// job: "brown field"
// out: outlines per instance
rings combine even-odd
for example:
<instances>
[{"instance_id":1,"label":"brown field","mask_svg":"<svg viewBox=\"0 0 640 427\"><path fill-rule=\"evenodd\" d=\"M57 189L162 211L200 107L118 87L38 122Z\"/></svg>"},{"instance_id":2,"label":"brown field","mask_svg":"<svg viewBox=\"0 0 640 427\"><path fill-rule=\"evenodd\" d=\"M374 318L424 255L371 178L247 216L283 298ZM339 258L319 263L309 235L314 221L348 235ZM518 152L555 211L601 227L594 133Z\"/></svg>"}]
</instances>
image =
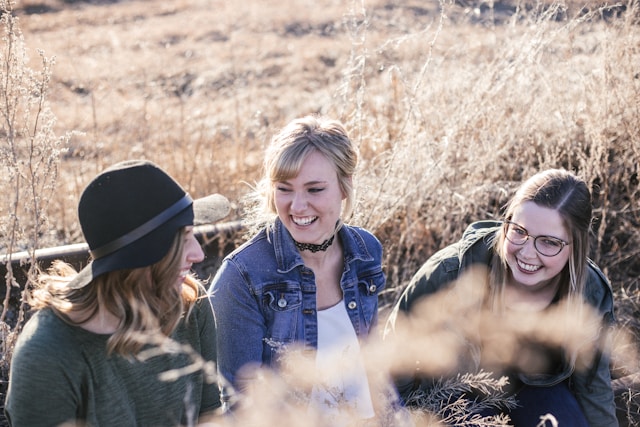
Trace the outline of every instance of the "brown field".
<instances>
[{"instance_id":1,"label":"brown field","mask_svg":"<svg viewBox=\"0 0 640 427\"><path fill-rule=\"evenodd\" d=\"M319 112L344 120L363 155L359 180L360 208L351 222L366 226L388 241L388 265L394 285L403 283L421 261L436 248L456 238L470 220L494 217L518 181L545 167L567 167L584 175L593 184L597 206L594 257L608 269L638 272L638 205L638 29L631 13L615 18L627 5L579 14L578 6L561 3L531 12L532 5L506 2L472 4L376 0L369 3L333 1L261 1L237 7L221 1L22 1L14 6L31 68L40 73L43 62L37 51L53 62L47 96L55 136L76 132L57 146L57 176L43 197L46 225L37 237L37 248L82 241L74 213L79 193L96 172L121 159L146 157L164 166L196 196L218 191L237 203L259 176L262 150L270 135L293 117ZM35 240L26 234L7 250L27 250ZM614 240L620 215L624 215L624 239ZM240 204L230 219L242 217Z\"/></svg>"},{"instance_id":2,"label":"brown field","mask_svg":"<svg viewBox=\"0 0 640 427\"><path fill-rule=\"evenodd\" d=\"M26 67L48 79L45 105L17 108L15 145L8 144L9 104L3 103L2 150L0 179L7 195L0 206L0 253L82 242L75 211L80 192L92 177L107 165L129 158L148 158L163 166L196 197L219 191L236 206L228 220L242 218L242 197L259 177L263 148L272 134L292 118L318 112L343 120L361 151L361 168L355 184L360 198L356 215L347 221L371 229L385 245L385 268L389 282L383 311L425 259L440 247L457 239L470 221L499 217L500 209L520 180L543 168L564 167L580 173L593 187L595 208L592 257L611 279L618 301L618 321L634 338L620 353L635 355L640 337L640 197L638 170L640 159L640 13L636 2L622 2L606 8L595 2L558 3L503 1L372 0L365 2L330 0L248 0L237 4L220 0L106 1L23 0L12 7L23 36ZM638 360L620 355L617 368L624 374L639 372Z\"/></svg>"}]
</instances>

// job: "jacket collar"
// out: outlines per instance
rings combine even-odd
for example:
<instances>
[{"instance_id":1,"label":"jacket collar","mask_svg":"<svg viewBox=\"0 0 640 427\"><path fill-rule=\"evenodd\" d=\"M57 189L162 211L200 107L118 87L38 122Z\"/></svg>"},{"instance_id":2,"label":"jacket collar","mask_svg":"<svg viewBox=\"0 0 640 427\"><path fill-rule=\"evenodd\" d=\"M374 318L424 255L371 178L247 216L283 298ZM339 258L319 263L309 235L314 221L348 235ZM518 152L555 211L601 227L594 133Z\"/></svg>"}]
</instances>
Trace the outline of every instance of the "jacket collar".
<instances>
[{"instance_id":1,"label":"jacket collar","mask_svg":"<svg viewBox=\"0 0 640 427\"><path fill-rule=\"evenodd\" d=\"M464 232L460 241L459 260L461 265L471 263L482 262L489 266L492 258L492 252L491 247L495 235L502 223L498 221L487 220L474 222L469 225ZM464 260L468 260L465 264Z\"/></svg>"},{"instance_id":2,"label":"jacket collar","mask_svg":"<svg viewBox=\"0 0 640 427\"><path fill-rule=\"evenodd\" d=\"M270 236L274 249L279 272L286 272L290 271L296 267L304 264L303 260L295 245L292 237L279 218L276 218L271 231ZM368 250L365 242L362 236L357 232L355 228L344 224L338 232L337 237L341 242L344 250L345 270L348 271L352 262L357 260L364 261L372 261L375 259Z\"/></svg>"}]
</instances>

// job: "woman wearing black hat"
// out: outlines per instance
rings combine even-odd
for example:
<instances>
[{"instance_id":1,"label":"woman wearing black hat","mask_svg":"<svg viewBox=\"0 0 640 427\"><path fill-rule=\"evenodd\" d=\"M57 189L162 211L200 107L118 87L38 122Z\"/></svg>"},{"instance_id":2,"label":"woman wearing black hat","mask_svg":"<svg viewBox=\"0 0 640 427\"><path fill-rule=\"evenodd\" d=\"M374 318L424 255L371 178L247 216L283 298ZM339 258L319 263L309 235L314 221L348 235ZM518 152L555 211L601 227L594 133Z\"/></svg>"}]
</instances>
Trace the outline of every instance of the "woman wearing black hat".
<instances>
[{"instance_id":1,"label":"woman wearing black hat","mask_svg":"<svg viewBox=\"0 0 640 427\"><path fill-rule=\"evenodd\" d=\"M130 161L117 164L97 176L83 192L78 208L80 223L92 256L92 262L77 274L70 266L60 262L54 263L51 273L38 278L38 285L29 298L30 305L38 310L26 324L18 339L13 355L5 411L10 424L16 426L88 425L159 426L192 425L220 406L218 389L213 380L208 362L216 360L215 322L208 298L202 298L201 285L189 273L192 265L203 260L204 254L193 233L194 224L217 221L228 214L228 202L223 196L215 195L193 201L180 185L155 164L145 161Z\"/></svg>"}]
</instances>

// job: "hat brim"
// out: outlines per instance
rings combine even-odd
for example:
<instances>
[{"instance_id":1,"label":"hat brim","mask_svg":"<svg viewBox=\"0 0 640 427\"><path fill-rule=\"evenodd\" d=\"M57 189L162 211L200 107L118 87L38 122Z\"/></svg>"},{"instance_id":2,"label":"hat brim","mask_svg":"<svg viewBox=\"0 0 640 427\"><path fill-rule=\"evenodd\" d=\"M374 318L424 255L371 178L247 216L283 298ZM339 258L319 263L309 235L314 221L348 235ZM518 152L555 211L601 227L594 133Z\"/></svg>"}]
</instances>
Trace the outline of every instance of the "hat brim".
<instances>
[{"instance_id":1,"label":"hat brim","mask_svg":"<svg viewBox=\"0 0 640 427\"><path fill-rule=\"evenodd\" d=\"M82 288L99 276L111 271L144 267L156 263L167 253L159 251L142 254L140 248L168 248L175 235L151 232L119 250L109 255L92 261L78 273L68 285L69 288L76 289ZM230 210L229 200L220 194L214 194L193 201L193 204L167 221L162 227L171 227L177 230L188 225L201 225L215 223L228 215Z\"/></svg>"},{"instance_id":2,"label":"hat brim","mask_svg":"<svg viewBox=\"0 0 640 427\"><path fill-rule=\"evenodd\" d=\"M230 204L226 197L219 194L213 194L202 198L194 200L193 204L194 220L194 225L199 225L215 223L228 215L230 210Z\"/></svg>"}]
</instances>

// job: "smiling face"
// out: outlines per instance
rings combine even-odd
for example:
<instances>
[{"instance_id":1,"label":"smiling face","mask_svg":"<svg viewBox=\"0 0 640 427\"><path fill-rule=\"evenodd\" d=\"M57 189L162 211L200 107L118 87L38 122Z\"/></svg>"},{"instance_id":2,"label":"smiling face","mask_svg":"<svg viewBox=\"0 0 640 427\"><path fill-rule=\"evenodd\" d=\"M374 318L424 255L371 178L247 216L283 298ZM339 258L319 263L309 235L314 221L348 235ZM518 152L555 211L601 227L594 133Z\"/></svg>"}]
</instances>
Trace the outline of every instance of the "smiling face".
<instances>
[{"instance_id":1,"label":"smiling face","mask_svg":"<svg viewBox=\"0 0 640 427\"><path fill-rule=\"evenodd\" d=\"M534 237L539 236L551 236L569 242L570 236L559 213L553 209L542 207L533 202L528 201L523 203L513 211L513 215L510 221L525 229L530 236L528 240L522 245L517 245L504 238L503 249L511 275L510 285L526 291L533 292L541 291L551 286L557 286L557 281L552 280L559 275L567 263L571 254L571 245L565 246L557 255L550 257L541 255L534 246Z\"/></svg>"},{"instance_id":2,"label":"smiling face","mask_svg":"<svg viewBox=\"0 0 640 427\"><path fill-rule=\"evenodd\" d=\"M300 243L320 244L333 234L338 220L341 214L342 202L345 197L340 187L336 171L332 163L321 153L314 151L302 163L299 174L294 178L274 183L274 195L276 210L279 218L295 240Z\"/></svg>"}]
</instances>

